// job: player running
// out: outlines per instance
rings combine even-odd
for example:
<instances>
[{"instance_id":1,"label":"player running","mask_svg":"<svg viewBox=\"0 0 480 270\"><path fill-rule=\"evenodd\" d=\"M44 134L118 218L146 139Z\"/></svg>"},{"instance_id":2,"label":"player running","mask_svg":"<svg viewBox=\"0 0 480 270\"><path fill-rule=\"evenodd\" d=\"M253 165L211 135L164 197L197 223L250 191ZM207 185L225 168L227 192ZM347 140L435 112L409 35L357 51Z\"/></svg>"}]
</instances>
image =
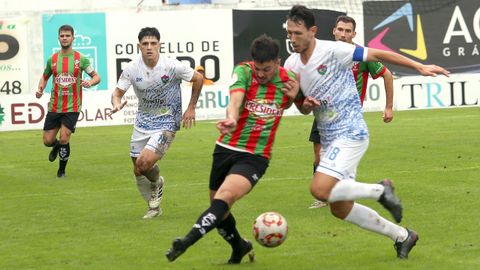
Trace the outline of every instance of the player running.
<instances>
[{"instance_id":1,"label":"player running","mask_svg":"<svg viewBox=\"0 0 480 270\"><path fill-rule=\"evenodd\" d=\"M299 73L300 79L300 87L305 98L303 102L297 105L302 113L307 114L313 111L318 125L322 147L320 161L311 183L310 191L315 198L328 203L332 214L338 218L353 223L360 227L386 236L394 241L398 258L406 259L419 238L416 232L397 225L380 216L375 210L354 201L360 199L374 199L379 201L392 215L397 223L401 221L403 215L401 203L395 195L391 180L384 180L377 184L360 183L356 181L356 169L362 157L368 148L369 138L368 128L363 118L361 106L351 69L354 61L384 61L414 69L424 76L449 75L448 71L435 65L424 65L396 53L357 46L343 42L324 41L314 38L317 30L313 13L306 6L294 5L287 16L287 37L290 39L295 52L286 60L285 67Z\"/></svg>"},{"instance_id":2,"label":"player running","mask_svg":"<svg viewBox=\"0 0 480 270\"><path fill-rule=\"evenodd\" d=\"M217 141L214 152L209 184L211 204L199 217L188 234L183 238L178 238L174 240L171 248L167 251L166 256L169 261L173 261L212 229L217 228L219 233L232 247L232 252L228 264L239 264L243 257L248 254L252 262L254 258L251 242L242 238L237 230L235 218L230 210L234 203L250 192L260 179L267 169L275 136L284 110L291 105L298 92L298 83L295 79L295 75L279 66L279 43L268 36L262 35L253 41L251 48L252 62L245 62L238 65L234 68L233 77L234 82L230 87L230 102L227 109L226 118L217 122L217 127L222 135ZM282 88L287 84L290 90L286 92Z\"/></svg>"},{"instance_id":3,"label":"player running","mask_svg":"<svg viewBox=\"0 0 480 270\"><path fill-rule=\"evenodd\" d=\"M362 105L365 98L369 74L375 79L383 76L386 96L386 102L383 114L383 120L386 124L393 120L393 77L390 71L380 62L354 62L352 69L353 75L355 79L360 101ZM353 18L345 15L342 15L337 18L333 33L335 40L353 44L353 39L355 36L356 23ZM313 144L314 158L313 171L315 171L320 162L320 152L321 146L320 141L320 137L317 126L316 120L314 118L309 139ZM316 199L310 206L311 209L323 207L327 205L326 203Z\"/></svg>"},{"instance_id":4,"label":"player running","mask_svg":"<svg viewBox=\"0 0 480 270\"><path fill-rule=\"evenodd\" d=\"M70 140L71 134L75 132L76 124L81 110L82 102L82 86L87 88L97 85L100 81L100 77L93 68L88 58L77 51L73 50L72 46L74 39L74 30L72 26L68 25L61 25L58 31L58 37L61 48L59 52L53 54L48 60L36 92L36 97L41 98L49 78L53 75L51 96L44 125L43 140L44 145L52 148L49 154L49 161L52 162L59 156L59 167L57 173L57 178L62 178L66 176L65 171L70 155ZM82 80L82 74L84 70L91 78L91 80ZM59 138L57 140L57 134L60 132Z\"/></svg>"},{"instance_id":5,"label":"player running","mask_svg":"<svg viewBox=\"0 0 480 270\"><path fill-rule=\"evenodd\" d=\"M112 114L120 110L126 105L126 101L122 103L121 99L128 89L132 86L138 99L138 109L135 121L134 128L130 143L130 154L134 167L134 173L138 190L148 205L148 209L143 218L148 219L161 215L162 211L160 205L163 195L164 180L160 173L160 167L156 164L165 154L174 139L176 133L180 128L180 121L184 122L182 127L189 128L195 124L195 106L200 94L203 84L203 75L184 65L178 60L165 57L160 55L160 32L154 27L145 27L138 33L138 38L141 55L129 63L120 76L117 86L112 95ZM182 118L181 84L182 80L192 82L192 94L187 108Z\"/></svg>"}]
</instances>

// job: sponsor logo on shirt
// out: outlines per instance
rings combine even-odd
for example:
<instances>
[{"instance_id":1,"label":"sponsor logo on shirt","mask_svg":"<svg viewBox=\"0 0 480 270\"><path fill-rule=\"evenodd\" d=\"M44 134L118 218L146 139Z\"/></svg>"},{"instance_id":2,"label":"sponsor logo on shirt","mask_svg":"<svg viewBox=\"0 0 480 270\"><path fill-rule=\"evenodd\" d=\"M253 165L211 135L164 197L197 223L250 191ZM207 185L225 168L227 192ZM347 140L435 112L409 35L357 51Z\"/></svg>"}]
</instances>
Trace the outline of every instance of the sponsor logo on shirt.
<instances>
[{"instance_id":1,"label":"sponsor logo on shirt","mask_svg":"<svg viewBox=\"0 0 480 270\"><path fill-rule=\"evenodd\" d=\"M143 79L144 78L138 77L136 79L135 77L135 82L141 82Z\"/></svg>"},{"instance_id":2,"label":"sponsor logo on shirt","mask_svg":"<svg viewBox=\"0 0 480 270\"><path fill-rule=\"evenodd\" d=\"M68 87L76 83L77 82L77 78L68 73L61 73L57 75L54 80L55 84L59 85L61 87Z\"/></svg>"},{"instance_id":3,"label":"sponsor logo on shirt","mask_svg":"<svg viewBox=\"0 0 480 270\"><path fill-rule=\"evenodd\" d=\"M327 71L327 66L323 64L321 64L317 67L317 71L320 75L324 75Z\"/></svg>"},{"instance_id":4,"label":"sponsor logo on shirt","mask_svg":"<svg viewBox=\"0 0 480 270\"><path fill-rule=\"evenodd\" d=\"M245 105L245 107L254 118L269 119L274 118L283 114L283 109L279 108L277 104L275 104L273 100L262 99L259 99L255 100L248 100Z\"/></svg>"}]
</instances>

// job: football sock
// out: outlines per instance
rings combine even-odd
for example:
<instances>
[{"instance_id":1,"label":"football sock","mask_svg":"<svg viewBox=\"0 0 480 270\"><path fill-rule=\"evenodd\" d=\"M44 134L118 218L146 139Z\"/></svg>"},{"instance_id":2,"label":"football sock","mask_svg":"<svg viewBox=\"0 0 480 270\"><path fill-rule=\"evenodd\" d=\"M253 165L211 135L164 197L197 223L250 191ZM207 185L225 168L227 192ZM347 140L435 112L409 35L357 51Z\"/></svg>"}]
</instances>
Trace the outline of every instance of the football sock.
<instances>
[{"instance_id":1,"label":"football sock","mask_svg":"<svg viewBox=\"0 0 480 270\"><path fill-rule=\"evenodd\" d=\"M383 186L379 184L369 184L356 182L352 180L342 180L337 183L333 188L330 193L330 197L328 198L328 202L347 201L354 201L358 199L363 199L367 198L374 199L378 200L382 194L384 190Z\"/></svg>"},{"instance_id":2,"label":"football sock","mask_svg":"<svg viewBox=\"0 0 480 270\"><path fill-rule=\"evenodd\" d=\"M139 176L135 176L136 180L137 189L138 189L141 195L144 199L147 203L148 202L151 196L151 183L145 176L141 175Z\"/></svg>"},{"instance_id":3,"label":"football sock","mask_svg":"<svg viewBox=\"0 0 480 270\"><path fill-rule=\"evenodd\" d=\"M350 212L344 220L349 222L355 224L360 227L373 232L384 235L388 237L394 241L398 241L402 242L406 239L408 235L408 231L404 228L393 223L380 216L377 212L372 209L355 202Z\"/></svg>"},{"instance_id":4,"label":"football sock","mask_svg":"<svg viewBox=\"0 0 480 270\"><path fill-rule=\"evenodd\" d=\"M229 209L228 205L224 200L214 199L211 203L210 207L203 213L200 216L189 233L185 237L183 240L186 247L191 246L207 233L216 227L222 220L225 215Z\"/></svg>"},{"instance_id":5,"label":"football sock","mask_svg":"<svg viewBox=\"0 0 480 270\"><path fill-rule=\"evenodd\" d=\"M236 227L236 221L232 214L230 213L226 218L217 225L217 228L218 232L223 238L225 240L231 245L232 249L236 249L240 248L241 241L242 239Z\"/></svg>"},{"instance_id":6,"label":"football sock","mask_svg":"<svg viewBox=\"0 0 480 270\"><path fill-rule=\"evenodd\" d=\"M61 172L65 172L65 170L70 154L70 147L69 143L65 144L59 144L59 171Z\"/></svg>"},{"instance_id":7,"label":"football sock","mask_svg":"<svg viewBox=\"0 0 480 270\"><path fill-rule=\"evenodd\" d=\"M147 179L151 181L150 182L154 183L158 182L160 174L160 170L158 165L156 163L150 170L145 173L144 174Z\"/></svg>"}]
</instances>

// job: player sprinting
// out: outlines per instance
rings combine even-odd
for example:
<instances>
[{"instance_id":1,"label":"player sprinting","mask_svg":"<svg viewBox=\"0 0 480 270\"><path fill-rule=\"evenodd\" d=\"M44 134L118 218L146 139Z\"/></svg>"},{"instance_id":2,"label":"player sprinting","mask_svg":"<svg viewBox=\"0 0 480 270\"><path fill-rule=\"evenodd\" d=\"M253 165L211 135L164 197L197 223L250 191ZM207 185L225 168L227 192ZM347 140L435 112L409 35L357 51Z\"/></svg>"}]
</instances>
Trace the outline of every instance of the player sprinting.
<instances>
[{"instance_id":1,"label":"player sprinting","mask_svg":"<svg viewBox=\"0 0 480 270\"><path fill-rule=\"evenodd\" d=\"M134 173L138 190L148 205L148 209L143 218L147 219L162 215L160 204L162 199L164 179L160 174L160 169L157 163L164 155L174 139L176 133L180 128L181 120L184 128L190 128L195 122L195 106L200 94L203 83L203 75L184 65L178 60L161 56L159 52L160 48L160 32L154 27L145 27L138 33L138 38L141 55L129 63L120 76L117 86L112 95L112 114L120 110L126 105L126 101L122 103L121 99L128 89L132 86L138 99L138 109L130 144L130 154L134 167ZM181 84L182 80L192 82L192 94L187 108L182 118Z\"/></svg>"},{"instance_id":2,"label":"player sprinting","mask_svg":"<svg viewBox=\"0 0 480 270\"><path fill-rule=\"evenodd\" d=\"M53 54L48 60L36 92L36 97L41 98L49 78L53 75L51 95L47 113L44 124L43 141L44 145L52 148L49 154L49 161L53 163L59 155L59 167L57 171L57 177L62 178L66 176L65 171L70 155L70 140L71 134L75 132L76 124L81 110L82 102L82 86L87 88L96 85L100 82L100 77L92 66L88 58L77 51L73 50L72 46L74 39L74 30L72 26L68 25L61 25L58 31L58 39L61 46L60 51ZM82 74L84 70L91 78L91 80L82 80ZM57 138L57 133L60 133L58 139Z\"/></svg>"},{"instance_id":3,"label":"player sprinting","mask_svg":"<svg viewBox=\"0 0 480 270\"><path fill-rule=\"evenodd\" d=\"M386 96L386 101L385 108L383 112L383 120L386 124L393 120L393 78L391 72L380 62L355 62L352 69L361 103L362 105L365 98L369 74L375 79L383 76ZM335 40L346 42L350 44L354 44L353 39L355 36L356 23L353 18L345 15L342 15L337 18L333 33ZM321 147L320 140L320 136L318 132L316 120L314 118L309 139L313 144L314 160L313 170L315 174L316 168L320 162L320 151ZM326 203L316 199L310 206L311 209L323 207L327 205Z\"/></svg>"},{"instance_id":4,"label":"player sprinting","mask_svg":"<svg viewBox=\"0 0 480 270\"><path fill-rule=\"evenodd\" d=\"M260 179L267 169L276 132L284 110L291 105L298 92L298 83L295 79L295 75L279 66L279 43L268 36L262 35L254 40L251 47L252 62L244 62L235 67L233 73L233 83L230 87L230 102L227 108L226 118L217 122L217 127L221 134L215 146L209 184L211 204L199 217L188 234L184 237L175 239L171 248L167 251L166 256L169 261L173 261L212 229L217 228L219 233L232 247L232 252L228 264L239 264L243 257L248 254L252 262L254 258L251 242L242 238L237 230L235 218L230 210L234 203L250 192ZM287 84L290 90L286 92L281 90Z\"/></svg>"},{"instance_id":5,"label":"player sprinting","mask_svg":"<svg viewBox=\"0 0 480 270\"><path fill-rule=\"evenodd\" d=\"M354 61L384 61L414 69L424 76L448 75L448 71L435 65L424 65L392 52L360 47L342 42L324 41L314 38L317 30L313 13L306 6L294 5L287 16L287 35L291 42L295 52L286 60L285 67L299 73L301 90L305 97L303 103L297 105L302 113L307 114L313 110L319 130L322 147L320 155L320 163L312 180L310 191L315 198L328 203L332 214L336 217L354 224L362 228L387 236L394 241L398 258L406 259L419 238L416 232L397 225L380 216L377 212L354 201L360 199L376 199L392 214L396 222L400 222L403 216L401 203L395 195L391 180L384 180L377 184L371 184L356 182L355 178L357 166L368 147L369 137L367 126L363 118L361 106L351 69Z\"/></svg>"}]
</instances>

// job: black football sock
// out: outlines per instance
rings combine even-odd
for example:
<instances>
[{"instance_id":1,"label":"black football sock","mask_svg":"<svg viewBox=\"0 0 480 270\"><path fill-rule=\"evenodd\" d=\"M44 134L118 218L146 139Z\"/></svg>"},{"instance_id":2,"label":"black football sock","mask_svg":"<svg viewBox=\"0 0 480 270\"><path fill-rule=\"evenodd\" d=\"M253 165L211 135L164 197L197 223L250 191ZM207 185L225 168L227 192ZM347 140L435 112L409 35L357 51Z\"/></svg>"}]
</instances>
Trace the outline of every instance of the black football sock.
<instances>
[{"instance_id":1,"label":"black football sock","mask_svg":"<svg viewBox=\"0 0 480 270\"><path fill-rule=\"evenodd\" d=\"M230 213L226 218L217 225L217 229L219 234L229 243L234 250L239 248L241 243L242 238L241 237L236 227L236 221L233 215Z\"/></svg>"},{"instance_id":2,"label":"black football sock","mask_svg":"<svg viewBox=\"0 0 480 270\"><path fill-rule=\"evenodd\" d=\"M207 233L216 227L222 220L225 215L229 209L228 205L224 200L214 199L211 203L210 207L203 213L200 216L189 233L185 237L183 240L187 248L192 245L196 242Z\"/></svg>"},{"instance_id":3,"label":"black football sock","mask_svg":"<svg viewBox=\"0 0 480 270\"><path fill-rule=\"evenodd\" d=\"M65 144L59 144L59 172L65 172L65 170L70 154L70 147L69 143Z\"/></svg>"}]
</instances>

